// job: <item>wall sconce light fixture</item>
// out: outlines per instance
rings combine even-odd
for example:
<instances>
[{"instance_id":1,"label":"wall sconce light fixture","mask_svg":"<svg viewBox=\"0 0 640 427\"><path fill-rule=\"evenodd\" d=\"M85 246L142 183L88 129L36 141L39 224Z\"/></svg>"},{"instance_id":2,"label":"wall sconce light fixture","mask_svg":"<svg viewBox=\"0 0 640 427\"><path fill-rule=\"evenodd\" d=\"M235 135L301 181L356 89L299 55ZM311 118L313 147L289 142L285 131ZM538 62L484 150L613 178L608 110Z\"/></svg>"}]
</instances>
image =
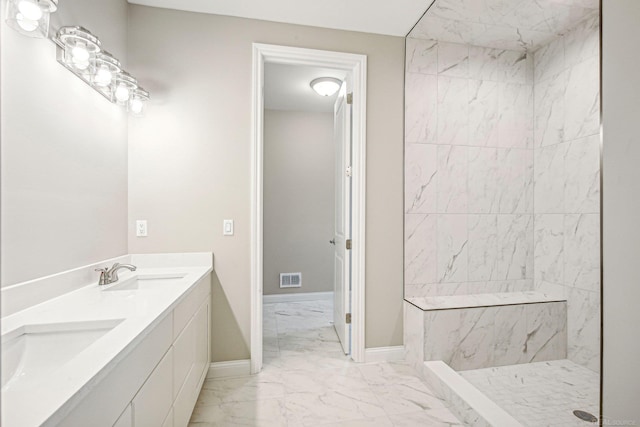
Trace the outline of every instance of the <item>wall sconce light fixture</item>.
<instances>
[{"instance_id":1,"label":"wall sconce light fixture","mask_svg":"<svg viewBox=\"0 0 640 427\"><path fill-rule=\"evenodd\" d=\"M328 77L323 77L312 80L310 84L311 88L318 94L322 96L331 96L335 94L340 88L342 81L336 78Z\"/></svg>"},{"instance_id":2,"label":"wall sconce light fixture","mask_svg":"<svg viewBox=\"0 0 640 427\"><path fill-rule=\"evenodd\" d=\"M144 108L144 104L149 98L149 93L139 87L136 79L121 68L120 62L108 52L102 50L100 40L83 27L60 27L54 41L58 47L57 52L58 62L110 101L119 105L124 106L135 115L141 115Z\"/></svg>"},{"instance_id":3,"label":"wall sconce light fixture","mask_svg":"<svg viewBox=\"0 0 640 427\"><path fill-rule=\"evenodd\" d=\"M115 76L122 72L122 68L119 61L106 51L98 52L92 62L92 82L94 86L100 88L100 89L109 93L112 91L112 86L115 80Z\"/></svg>"},{"instance_id":4,"label":"wall sconce light fixture","mask_svg":"<svg viewBox=\"0 0 640 427\"><path fill-rule=\"evenodd\" d=\"M141 88L136 88L133 92L129 101L128 107L130 112L134 115L138 116L142 114L144 109L145 103L149 98L149 93L145 90Z\"/></svg>"},{"instance_id":5,"label":"wall sconce light fixture","mask_svg":"<svg viewBox=\"0 0 640 427\"><path fill-rule=\"evenodd\" d=\"M27 36L37 38L46 38L48 35L50 14L57 10L58 0L7 0L6 21L8 25L17 31Z\"/></svg>"},{"instance_id":6,"label":"wall sconce light fixture","mask_svg":"<svg viewBox=\"0 0 640 427\"><path fill-rule=\"evenodd\" d=\"M57 39L60 43L62 49L60 58L66 67L78 73L87 74L91 74L92 70L90 68L91 63L95 61L97 55L101 50L100 46L101 44L98 38L82 27L62 27L58 32Z\"/></svg>"},{"instance_id":7,"label":"wall sconce light fixture","mask_svg":"<svg viewBox=\"0 0 640 427\"><path fill-rule=\"evenodd\" d=\"M57 46L57 60L66 68L111 102L125 107L134 115L139 116L143 111L145 102L149 100L149 93L138 86L137 80L123 69L119 61L109 53L102 49L100 40L88 30L79 26L66 26L59 29L55 37L50 38ZM6 19L8 25L20 33L31 37L48 38L50 14L57 10L58 0L8 0Z\"/></svg>"}]
</instances>

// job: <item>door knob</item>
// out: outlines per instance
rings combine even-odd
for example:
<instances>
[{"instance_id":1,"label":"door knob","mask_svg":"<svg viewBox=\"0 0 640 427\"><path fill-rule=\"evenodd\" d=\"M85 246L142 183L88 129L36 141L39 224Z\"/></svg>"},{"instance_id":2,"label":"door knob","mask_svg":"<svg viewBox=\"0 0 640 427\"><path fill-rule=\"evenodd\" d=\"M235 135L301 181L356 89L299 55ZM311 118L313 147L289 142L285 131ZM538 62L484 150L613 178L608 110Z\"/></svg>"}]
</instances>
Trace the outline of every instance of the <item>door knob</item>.
<instances>
[{"instance_id":1,"label":"door knob","mask_svg":"<svg viewBox=\"0 0 640 427\"><path fill-rule=\"evenodd\" d=\"M329 243L333 245L337 244L336 243L335 238L329 241Z\"/></svg>"}]
</instances>

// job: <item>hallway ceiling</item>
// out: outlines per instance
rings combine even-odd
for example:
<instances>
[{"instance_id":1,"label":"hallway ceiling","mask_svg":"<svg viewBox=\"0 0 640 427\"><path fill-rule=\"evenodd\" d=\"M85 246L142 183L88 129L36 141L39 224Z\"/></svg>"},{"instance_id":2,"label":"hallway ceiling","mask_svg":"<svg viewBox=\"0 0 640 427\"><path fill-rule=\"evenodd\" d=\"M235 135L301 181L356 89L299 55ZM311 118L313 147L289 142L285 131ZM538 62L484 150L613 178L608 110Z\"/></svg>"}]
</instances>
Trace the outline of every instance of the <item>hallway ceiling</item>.
<instances>
[{"instance_id":1,"label":"hallway ceiling","mask_svg":"<svg viewBox=\"0 0 640 427\"><path fill-rule=\"evenodd\" d=\"M321 1L313 0L128 0L129 3L164 8L247 18L335 29L373 33L405 37L433 0L325 0Z\"/></svg>"},{"instance_id":2,"label":"hallway ceiling","mask_svg":"<svg viewBox=\"0 0 640 427\"><path fill-rule=\"evenodd\" d=\"M278 110L333 113L333 107L338 95L326 97L319 96L310 87L311 80L321 77L333 77L343 80L345 76L344 71L316 67L271 63L266 63L264 71L264 108Z\"/></svg>"},{"instance_id":3,"label":"hallway ceiling","mask_svg":"<svg viewBox=\"0 0 640 427\"><path fill-rule=\"evenodd\" d=\"M410 37L435 40L504 49L533 51L567 30L599 9L599 0L446 0L436 0L411 33Z\"/></svg>"}]
</instances>

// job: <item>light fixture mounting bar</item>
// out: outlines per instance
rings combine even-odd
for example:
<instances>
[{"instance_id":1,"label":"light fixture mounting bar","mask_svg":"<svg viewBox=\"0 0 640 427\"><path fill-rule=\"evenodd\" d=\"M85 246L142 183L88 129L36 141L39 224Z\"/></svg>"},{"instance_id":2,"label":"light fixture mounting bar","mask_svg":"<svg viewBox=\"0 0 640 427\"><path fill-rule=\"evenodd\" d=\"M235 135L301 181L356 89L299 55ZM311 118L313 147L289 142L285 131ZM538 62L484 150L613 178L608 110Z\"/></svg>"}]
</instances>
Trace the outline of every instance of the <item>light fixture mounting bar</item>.
<instances>
[{"instance_id":1,"label":"light fixture mounting bar","mask_svg":"<svg viewBox=\"0 0 640 427\"><path fill-rule=\"evenodd\" d=\"M65 51L65 46L61 41L56 38L50 38L56 46L56 58L59 63L94 90L101 95L110 102L113 102L111 95L103 92L93 85L88 75L81 73L76 69L68 64L64 59Z\"/></svg>"}]
</instances>

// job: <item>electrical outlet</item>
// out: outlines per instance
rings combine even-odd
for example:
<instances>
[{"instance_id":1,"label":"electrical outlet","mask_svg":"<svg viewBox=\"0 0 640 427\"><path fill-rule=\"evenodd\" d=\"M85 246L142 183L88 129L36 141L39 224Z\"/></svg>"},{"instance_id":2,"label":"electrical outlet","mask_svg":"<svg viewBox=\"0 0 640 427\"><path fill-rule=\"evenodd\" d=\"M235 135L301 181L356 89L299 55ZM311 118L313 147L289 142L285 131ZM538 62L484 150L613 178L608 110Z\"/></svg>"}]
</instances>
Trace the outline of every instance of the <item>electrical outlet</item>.
<instances>
[{"instance_id":1,"label":"electrical outlet","mask_svg":"<svg viewBox=\"0 0 640 427\"><path fill-rule=\"evenodd\" d=\"M148 235L147 226L147 221L145 220L137 220L136 223L136 236L139 237L145 237Z\"/></svg>"}]
</instances>

